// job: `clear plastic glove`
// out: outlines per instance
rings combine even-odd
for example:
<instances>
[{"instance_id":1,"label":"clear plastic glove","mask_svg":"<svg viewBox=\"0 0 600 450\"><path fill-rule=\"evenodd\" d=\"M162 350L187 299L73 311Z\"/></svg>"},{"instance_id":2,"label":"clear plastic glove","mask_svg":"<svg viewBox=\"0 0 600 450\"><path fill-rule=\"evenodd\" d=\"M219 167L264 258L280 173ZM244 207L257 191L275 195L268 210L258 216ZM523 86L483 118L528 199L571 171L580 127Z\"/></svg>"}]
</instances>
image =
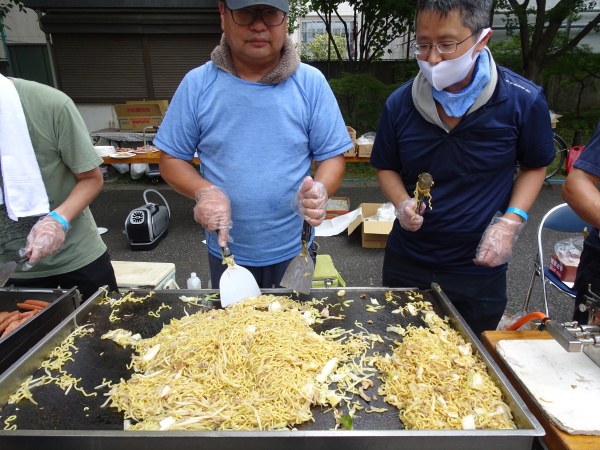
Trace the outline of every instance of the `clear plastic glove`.
<instances>
[{"instance_id":1,"label":"clear plastic glove","mask_svg":"<svg viewBox=\"0 0 600 450\"><path fill-rule=\"evenodd\" d=\"M416 204L416 200L413 198L409 198L398 205L396 209L396 215L402 228L409 231L416 232L422 225L424 220L422 215L426 207L425 202L421 203L420 210L418 214L414 211Z\"/></svg>"},{"instance_id":2,"label":"clear plastic glove","mask_svg":"<svg viewBox=\"0 0 600 450\"><path fill-rule=\"evenodd\" d=\"M33 226L26 240L26 247L19 252L22 257L28 255L28 260L23 263L22 270L25 271L31 269L40 259L58 252L62 247L65 241L66 235L66 231L61 223L49 216L44 216Z\"/></svg>"},{"instance_id":3,"label":"clear plastic glove","mask_svg":"<svg viewBox=\"0 0 600 450\"><path fill-rule=\"evenodd\" d=\"M229 237L229 230L232 226L231 215L231 207L229 199L226 193L216 186L212 185L195 192L196 205L194 208L194 216L195 220L210 232L218 231L218 242L221 247L226 247Z\"/></svg>"},{"instance_id":4,"label":"clear plastic glove","mask_svg":"<svg viewBox=\"0 0 600 450\"><path fill-rule=\"evenodd\" d=\"M303 181L291 203L291 207L294 212L299 215L307 222L311 225L316 227L322 223L326 215L328 196L327 191L323 184L314 180L308 175Z\"/></svg>"},{"instance_id":5,"label":"clear plastic glove","mask_svg":"<svg viewBox=\"0 0 600 450\"><path fill-rule=\"evenodd\" d=\"M515 221L505 218L499 211L492 219L483 235L476 252L475 264L481 265L489 267L494 267L508 262L512 255L512 248L526 222Z\"/></svg>"}]
</instances>

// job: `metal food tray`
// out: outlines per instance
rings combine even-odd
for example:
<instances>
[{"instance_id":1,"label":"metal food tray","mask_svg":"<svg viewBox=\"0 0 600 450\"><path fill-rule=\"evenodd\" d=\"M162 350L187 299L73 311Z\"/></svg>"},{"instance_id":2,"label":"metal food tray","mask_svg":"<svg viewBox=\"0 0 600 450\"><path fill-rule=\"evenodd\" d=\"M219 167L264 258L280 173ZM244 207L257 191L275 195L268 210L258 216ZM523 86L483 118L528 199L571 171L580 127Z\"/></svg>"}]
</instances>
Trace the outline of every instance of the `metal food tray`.
<instances>
[{"instance_id":1,"label":"metal food tray","mask_svg":"<svg viewBox=\"0 0 600 450\"><path fill-rule=\"evenodd\" d=\"M312 327L318 332L328 328L339 327L356 330L355 322L360 322L371 333L388 336L387 325L421 324L420 319L390 313L399 306L385 302L385 293L391 290L401 307L409 301L410 292L417 292L432 304L439 315L449 317L451 326L470 342L486 363L490 375L500 389L518 427L514 430L404 430L396 409L379 398L368 406L389 408L386 413L358 413L352 430L333 430L335 425L332 413L318 407L313 408L315 422L299 425L292 431L123 431L123 414L107 407L99 408L107 400L100 390L98 397L85 397L73 388L68 394L52 385L35 388L32 392L37 404L27 401L7 405L7 399L28 376L33 376L40 364L78 325L93 324L94 333L77 338L73 362L65 366L66 370L81 381L80 385L89 393L105 379L116 381L129 378L132 372L126 368L133 351L130 347L124 349L110 340L100 340L101 335L114 328L124 328L147 338L154 335L172 319L201 310L178 299L181 295L203 297L216 291L158 290L152 298L140 303L121 304L118 322L109 323L110 306L99 304L102 296L100 290L26 354L23 358L0 377L0 425L13 415L18 416L8 424L18 427L12 431L0 430L0 441L9 448L38 448L42 441L45 449L157 449L176 448L180 450L201 448L222 449L263 449L267 448L306 449L344 448L348 450L374 448L379 450L403 448L428 449L530 449L536 436L544 436L544 430L527 408L491 358L436 284L429 290L366 288L345 288L345 296L339 297L336 289L313 289L310 296L318 299L327 297L326 303L331 305L353 300L344 306L345 319L327 321ZM374 313L365 311L372 298L385 308ZM149 317L148 312L157 310L164 302L173 309L161 309L160 318ZM288 289L263 290L264 294L291 295ZM381 353L389 352L390 340L373 348ZM218 308L219 302L202 301L205 306ZM137 290L136 296L144 296L149 291ZM377 378L372 389L375 393L380 382Z\"/></svg>"},{"instance_id":2,"label":"metal food tray","mask_svg":"<svg viewBox=\"0 0 600 450\"><path fill-rule=\"evenodd\" d=\"M46 301L52 303L0 340L0 373L5 371L65 318L75 311L76 307L80 305L80 297L75 287L69 290L2 287L0 291L0 311L6 311L10 312L19 310L17 304L29 299Z\"/></svg>"}]
</instances>

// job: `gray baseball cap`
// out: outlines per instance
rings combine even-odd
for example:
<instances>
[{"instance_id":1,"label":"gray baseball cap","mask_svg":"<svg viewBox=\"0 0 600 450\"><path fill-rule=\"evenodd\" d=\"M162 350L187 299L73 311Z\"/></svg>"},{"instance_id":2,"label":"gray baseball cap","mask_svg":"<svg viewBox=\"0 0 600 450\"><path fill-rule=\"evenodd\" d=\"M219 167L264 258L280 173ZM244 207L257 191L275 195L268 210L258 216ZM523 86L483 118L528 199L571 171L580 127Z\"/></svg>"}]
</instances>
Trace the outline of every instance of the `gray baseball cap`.
<instances>
[{"instance_id":1,"label":"gray baseball cap","mask_svg":"<svg viewBox=\"0 0 600 450\"><path fill-rule=\"evenodd\" d=\"M289 11L289 0L226 0L226 4L229 9L234 10L256 5L267 5L278 9L286 13L290 12Z\"/></svg>"}]
</instances>

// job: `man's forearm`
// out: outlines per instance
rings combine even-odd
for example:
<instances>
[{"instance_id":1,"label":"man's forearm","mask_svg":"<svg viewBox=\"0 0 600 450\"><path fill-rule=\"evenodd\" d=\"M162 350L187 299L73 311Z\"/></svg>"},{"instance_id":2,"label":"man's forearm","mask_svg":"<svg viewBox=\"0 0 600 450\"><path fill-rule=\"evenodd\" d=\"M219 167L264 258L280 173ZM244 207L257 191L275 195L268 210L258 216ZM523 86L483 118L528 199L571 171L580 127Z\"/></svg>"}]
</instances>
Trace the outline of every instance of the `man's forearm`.
<instances>
[{"instance_id":1,"label":"man's forearm","mask_svg":"<svg viewBox=\"0 0 600 450\"><path fill-rule=\"evenodd\" d=\"M162 153L159 167L161 176L175 191L191 199L195 199L195 194L197 190L210 186L212 183L206 180L200 175L195 167L190 163L181 159L175 158L170 155Z\"/></svg>"},{"instance_id":2,"label":"man's forearm","mask_svg":"<svg viewBox=\"0 0 600 450\"><path fill-rule=\"evenodd\" d=\"M562 188L562 197L568 203L578 216L593 226L600 228L600 193L597 188L600 177L597 177L577 168L573 168L569 174Z\"/></svg>"},{"instance_id":3,"label":"man's forearm","mask_svg":"<svg viewBox=\"0 0 600 450\"><path fill-rule=\"evenodd\" d=\"M544 182L545 175L546 171L545 167L537 168L531 168L521 167L515 181L511 197L509 203L509 207L514 207L526 212L531 208L535 201ZM516 221L521 221L524 219L517 214L511 212L504 214L506 218Z\"/></svg>"},{"instance_id":4,"label":"man's forearm","mask_svg":"<svg viewBox=\"0 0 600 450\"><path fill-rule=\"evenodd\" d=\"M377 169L377 175L378 181L381 189L384 194L393 205L397 207L402 202L410 197L400 176L397 172L390 170L385 170Z\"/></svg>"},{"instance_id":5,"label":"man's forearm","mask_svg":"<svg viewBox=\"0 0 600 450\"><path fill-rule=\"evenodd\" d=\"M68 196L63 202L54 209L57 213L64 217L69 223L82 212L96 197L102 189L103 185L103 175L98 167L90 171L75 175L77 182Z\"/></svg>"},{"instance_id":6,"label":"man's forearm","mask_svg":"<svg viewBox=\"0 0 600 450\"><path fill-rule=\"evenodd\" d=\"M315 163L317 168L315 173L314 180L319 182L325 186L329 197L333 196L341 184L345 170L345 157L342 155L337 155L339 156Z\"/></svg>"}]
</instances>

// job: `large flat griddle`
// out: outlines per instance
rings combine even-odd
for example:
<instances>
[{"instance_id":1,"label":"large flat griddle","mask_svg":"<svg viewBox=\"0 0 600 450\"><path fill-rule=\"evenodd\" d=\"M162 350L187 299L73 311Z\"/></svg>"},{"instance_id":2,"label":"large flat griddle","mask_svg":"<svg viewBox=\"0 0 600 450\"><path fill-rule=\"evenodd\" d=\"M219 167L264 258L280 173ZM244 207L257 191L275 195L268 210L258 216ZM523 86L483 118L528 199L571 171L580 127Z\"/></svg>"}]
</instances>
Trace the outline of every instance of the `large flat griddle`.
<instances>
[{"instance_id":1,"label":"large flat griddle","mask_svg":"<svg viewBox=\"0 0 600 450\"><path fill-rule=\"evenodd\" d=\"M333 430L335 423L333 414L320 407L313 409L314 422L301 425L294 431L252 432L140 432L123 431L123 415L113 409L99 407L105 402L107 389L93 390L106 379L115 382L122 378L127 379L133 372L126 367L130 360L133 349L120 347L110 340L100 340L101 335L114 328L124 328L147 338L157 334L171 319L219 306L219 302L203 301L201 307L186 304L178 298L182 295L198 295L198 291L173 290L157 291L152 298L141 303L125 303L117 314L122 320L110 323L111 307L100 304L100 294L89 300L19 361L0 377L0 405L4 405L7 399L27 376L32 375L51 350L79 325L93 325L94 333L77 338L74 361L64 368L76 378L81 378L80 386L87 392L99 392L97 397L86 397L72 389L67 395L53 384L32 390L37 406L28 401L5 405L0 412L0 423L13 414L18 417L9 423L17 426L17 431L0 431L0 441L13 442L22 449L43 437L45 447L110 449L125 448L132 450L139 448L197 448L205 446L236 449L242 444L247 449L272 447L291 448L329 448L340 445L349 448L398 448L400 442L414 448L508 448L530 448L534 437L543 434L543 430L528 410L437 286L433 285L431 290L413 291L393 288L396 304L385 302L386 289L378 288L347 288L344 297L337 296L338 289L320 289L311 291L311 298L325 298L332 315L345 314L344 320L329 320L313 327L317 332L336 327L357 330L356 321L370 332L400 340L401 336L385 331L389 325L421 325L421 319L416 316L392 314L391 311L411 301L411 292L417 292L430 302L439 315L449 317L452 326L477 348L488 366L490 374L500 388L518 426L518 430L420 431L404 431L396 408L384 402L381 398L367 403L359 399L366 407L387 408L386 413L357 413L352 431ZM389 352L391 341L384 338L384 343L376 344L372 351ZM372 305L371 298L386 307L376 312L367 312L366 305ZM156 311L162 304L170 305L172 309L161 309L159 319L147 314ZM265 294L289 295L289 290L264 290ZM376 385L366 393L376 394L380 381L375 379ZM200 298L214 292L202 289ZM148 291L138 291L135 296L144 296Z\"/></svg>"}]
</instances>

